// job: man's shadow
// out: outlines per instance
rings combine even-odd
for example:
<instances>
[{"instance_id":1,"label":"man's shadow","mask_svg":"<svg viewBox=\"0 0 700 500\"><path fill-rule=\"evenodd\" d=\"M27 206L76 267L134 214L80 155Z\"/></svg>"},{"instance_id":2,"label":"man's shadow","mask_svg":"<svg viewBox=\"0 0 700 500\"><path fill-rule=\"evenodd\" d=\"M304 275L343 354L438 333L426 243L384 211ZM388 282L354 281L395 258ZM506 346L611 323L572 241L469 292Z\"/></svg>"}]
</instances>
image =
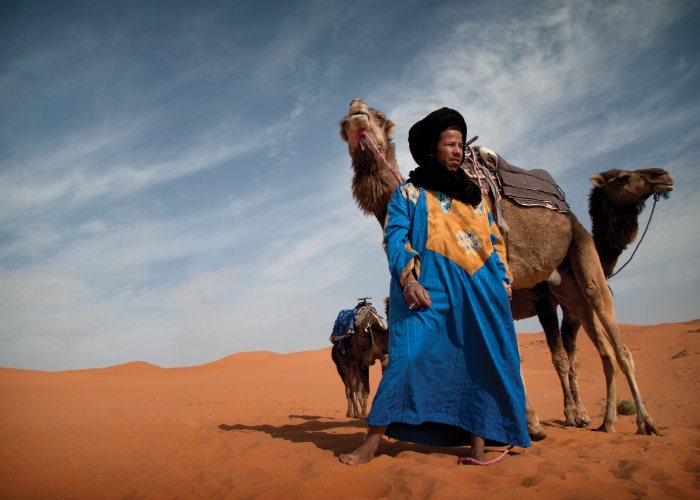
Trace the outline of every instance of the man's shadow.
<instances>
[{"instance_id":1,"label":"man's shadow","mask_svg":"<svg viewBox=\"0 0 700 500\"><path fill-rule=\"evenodd\" d=\"M350 453L361 445L365 435L366 428L364 420L321 422L320 419L328 420L328 417L304 415L289 415L289 419L300 419L304 422L286 424L278 427L270 425L264 425L250 426L242 424L221 424L217 427L223 431L248 433L253 432L263 432L274 438L279 438L295 443L313 443L317 448L331 451L336 457L344 453ZM422 454L468 456L469 447L432 447L386 439L382 440L377 456L385 455L395 458L400 452L411 451ZM335 433L334 429L355 428L359 432L347 433Z\"/></svg>"}]
</instances>

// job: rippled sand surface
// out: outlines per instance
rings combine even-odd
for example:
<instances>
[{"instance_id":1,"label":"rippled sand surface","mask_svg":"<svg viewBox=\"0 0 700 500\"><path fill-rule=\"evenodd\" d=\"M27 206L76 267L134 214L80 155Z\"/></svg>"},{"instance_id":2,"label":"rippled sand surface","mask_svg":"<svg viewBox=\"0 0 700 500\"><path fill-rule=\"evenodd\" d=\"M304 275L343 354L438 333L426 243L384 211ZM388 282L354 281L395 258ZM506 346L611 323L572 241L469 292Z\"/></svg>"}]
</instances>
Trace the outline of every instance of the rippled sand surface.
<instances>
[{"instance_id":1,"label":"rippled sand surface","mask_svg":"<svg viewBox=\"0 0 700 500\"><path fill-rule=\"evenodd\" d=\"M623 337L634 356L638 383L647 408L664 435L638 436L633 416L618 416L617 433L605 434L591 430L601 424L606 385L599 356L583 330L579 336L579 373L582 398L593 421L587 430L563 427L563 396L542 334L518 335L529 394L549 437L526 450L521 448L490 468L452 464L457 458L468 455L468 448L431 448L385 440L375 461L356 469L340 464L337 455L353 450L364 437L364 422L345 418L345 392L330 357L330 349L281 355L267 352L241 353L204 366L164 369L141 361L103 369L51 373L0 368L0 498L82 499L259 498L309 499L418 498L443 499L492 498L700 498L700 321L647 326L620 325ZM628 384L621 374L618 381L618 398L629 398ZM374 366L371 375L372 394L380 378L380 367ZM493 459L500 453L494 449L486 458Z\"/></svg>"}]
</instances>

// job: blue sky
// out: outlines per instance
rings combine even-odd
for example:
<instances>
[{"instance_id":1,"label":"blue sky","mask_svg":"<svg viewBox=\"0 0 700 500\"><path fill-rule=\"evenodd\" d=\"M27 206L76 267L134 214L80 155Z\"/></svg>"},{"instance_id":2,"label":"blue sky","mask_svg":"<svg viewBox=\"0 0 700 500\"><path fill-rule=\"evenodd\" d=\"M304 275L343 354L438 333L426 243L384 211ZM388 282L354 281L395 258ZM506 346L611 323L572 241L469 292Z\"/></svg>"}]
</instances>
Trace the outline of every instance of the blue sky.
<instances>
[{"instance_id":1,"label":"blue sky","mask_svg":"<svg viewBox=\"0 0 700 500\"><path fill-rule=\"evenodd\" d=\"M666 168L677 181L671 200L660 200L650 231L634 260L612 284L618 322L644 324L698 319L700 268L698 225L700 134L700 6L685 1L533 2L341 2L319 0L286 2L38 2L30 0L0 5L0 366L47 370L101 367L142 359L166 367L206 363L240 351L269 350L283 353L324 348L338 310L353 306L357 297L372 295L377 306L388 292L389 277L377 221L361 215L351 198L351 161L337 128L352 99L358 96L396 122L397 157L404 176L414 167L406 142L409 126L435 108L447 105L463 112L471 135L518 167L547 169L555 176L580 220L590 228L586 205L591 175L614 168ZM536 319L516 322L518 332L541 331Z\"/></svg>"}]
</instances>

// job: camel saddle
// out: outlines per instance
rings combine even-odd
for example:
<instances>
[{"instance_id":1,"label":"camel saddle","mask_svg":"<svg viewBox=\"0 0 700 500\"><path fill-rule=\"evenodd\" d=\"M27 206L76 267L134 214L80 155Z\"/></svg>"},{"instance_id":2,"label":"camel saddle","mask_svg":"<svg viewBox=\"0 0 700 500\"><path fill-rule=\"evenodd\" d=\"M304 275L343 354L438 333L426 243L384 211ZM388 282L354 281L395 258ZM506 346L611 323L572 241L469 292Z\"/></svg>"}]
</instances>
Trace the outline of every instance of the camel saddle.
<instances>
[{"instance_id":1,"label":"camel saddle","mask_svg":"<svg viewBox=\"0 0 700 500\"><path fill-rule=\"evenodd\" d=\"M349 346L351 337L355 334L355 328L359 330L370 312L372 312L381 325L381 318L374 307L369 303L361 303L353 309L341 310L336 320L333 331L330 337L330 342L339 347L344 356L346 350ZM360 346L365 352L371 348L371 338L367 334L370 327L371 329L371 321L366 324L365 331L358 332L358 334L363 334L360 340Z\"/></svg>"},{"instance_id":2,"label":"camel saddle","mask_svg":"<svg viewBox=\"0 0 700 500\"><path fill-rule=\"evenodd\" d=\"M565 199L565 194L548 172L542 169L525 170L509 164L498 154L495 165L485 161L487 167L495 179L497 189L503 196L524 207L544 207L563 213L569 212L570 208ZM485 175L480 170L474 169L472 159L466 156L462 166L468 176L477 182L481 179L487 180ZM478 150L478 146L474 148Z\"/></svg>"}]
</instances>

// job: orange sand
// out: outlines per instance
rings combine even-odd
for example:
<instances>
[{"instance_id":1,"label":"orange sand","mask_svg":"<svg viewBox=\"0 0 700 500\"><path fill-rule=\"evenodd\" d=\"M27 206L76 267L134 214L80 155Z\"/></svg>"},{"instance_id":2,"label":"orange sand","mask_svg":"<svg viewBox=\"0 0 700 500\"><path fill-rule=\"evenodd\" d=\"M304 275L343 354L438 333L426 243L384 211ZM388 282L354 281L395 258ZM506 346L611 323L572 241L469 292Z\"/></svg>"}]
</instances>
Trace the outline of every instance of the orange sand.
<instances>
[{"instance_id":1,"label":"orange sand","mask_svg":"<svg viewBox=\"0 0 700 500\"><path fill-rule=\"evenodd\" d=\"M528 392L550 437L487 468L453 464L457 457L469 453L465 448L438 449L385 440L378 457L370 464L355 469L338 463L338 454L355 449L364 435L364 422L344 418L346 406L343 387L330 358L330 349L281 355L267 352L242 353L199 367L164 369L140 361L110 368L53 373L0 368L0 498L104 498L127 499L215 498L282 498L286 499L367 498L597 498L700 498L700 375L699 371L700 331L700 320L687 323L644 326L621 325L623 337L635 358L638 382L648 410L663 432L663 437L637 436L633 416L619 416L615 435L562 427L562 394L542 334L519 335ZM582 332L579 338L581 395L595 426L600 424L605 393L602 365L592 344ZM620 399L630 395L623 376L618 383ZM372 368L373 394L381 374L378 365ZM489 460L497 456L495 451L486 454ZM672 358L687 349L688 354Z\"/></svg>"}]
</instances>

